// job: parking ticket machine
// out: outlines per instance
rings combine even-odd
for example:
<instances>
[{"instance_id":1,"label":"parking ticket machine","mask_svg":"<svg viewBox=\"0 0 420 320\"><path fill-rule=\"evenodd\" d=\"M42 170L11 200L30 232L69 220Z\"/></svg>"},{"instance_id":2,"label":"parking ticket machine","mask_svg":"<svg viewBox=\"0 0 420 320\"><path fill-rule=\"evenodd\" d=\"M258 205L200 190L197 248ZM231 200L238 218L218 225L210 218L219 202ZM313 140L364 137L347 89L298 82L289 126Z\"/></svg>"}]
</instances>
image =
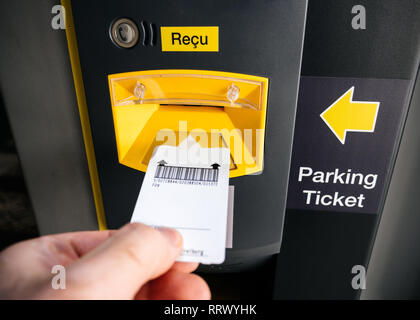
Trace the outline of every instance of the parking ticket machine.
<instances>
[{"instance_id":1,"label":"parking ticket machine","mask_svg":"<svg viewBox=\"0 0 420 320\"><path fill-rule=\"evenodd\" d=\"M242 273L251 272L266 292L261 295L279 298L360 298L364 286L351 280L370 265L372 249L395 254L398 250L384 250L375 239L382 213L398 227L406 220L398 220L403 204L414 203L418 199L401 186L403 180L413 182L408 191L419 189L415 173L404 161L417 158L415 134L405 134L405 125L416 132L415 106L412 102L419 62L420 6L416 0L308 0L209 1L121 0L50 0L41 2L27 1L2 3L0 13L19 12L19 17L5 13L0 22L1 37L7 43L0 52L0 85L41 234L90 229L116 229L130 221L154 148L163 144L178 146L190 136L203 147L224 147L230 150L229 185L233 222L230 242L223 265L201 265L199 272L229 280ZM391 242L391 233L378 233L382 244Z\"/></svg>"},{"instance_id":2,"label":"parking ticket machine","mask_svg":"<svg viewBox=\"0 0 420 320\"><path fill-rule=\"evenodd\" d=\"M100 228L117 228L130 221L149 160L155 147L168 139L164 136L169 132L175 136L174 144L178 145L188 136L193 136L204 147L227 147L231 150L230 184L234 189L232 248L228 248L225 262L221 265L201 267L208 271L238 271L260 263L278 252L280 248L289 169L306 9L306 1L225 2L221 1L198 2L184 1L64 1L68 18L66 31L76 88L79 87L79 106L85 109L89 120L81 125L91 128L84 138L89 140L90 162L97 168L93 174L97 202L101 201L103 205L96 206Z\"/></svg>"}]
</instances>

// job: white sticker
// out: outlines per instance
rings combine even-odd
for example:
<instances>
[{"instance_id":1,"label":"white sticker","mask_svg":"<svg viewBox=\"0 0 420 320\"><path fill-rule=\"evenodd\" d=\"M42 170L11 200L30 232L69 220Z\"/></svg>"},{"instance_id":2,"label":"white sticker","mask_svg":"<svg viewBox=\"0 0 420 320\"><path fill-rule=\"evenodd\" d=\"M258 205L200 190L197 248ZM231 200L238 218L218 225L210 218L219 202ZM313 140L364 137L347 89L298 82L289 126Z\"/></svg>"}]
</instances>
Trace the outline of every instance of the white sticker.
<instances>
[{"instance_id":1,"label":"white sticker","mask_svg":"<svg viewBox=\"0 0 420 320\"><path fill-rule=\"evenodd\" d=\"M154 152L149 164L133 214L131 222L141 222L156 227L168 227L177 229L183 235L183 251L177 261L198 262L205 264L219 264L224 262L227 230L230 150L226 148L203 148L189 137L187 142L177 147L163 145L155 148Z\"/></svg>"}]
</instances>

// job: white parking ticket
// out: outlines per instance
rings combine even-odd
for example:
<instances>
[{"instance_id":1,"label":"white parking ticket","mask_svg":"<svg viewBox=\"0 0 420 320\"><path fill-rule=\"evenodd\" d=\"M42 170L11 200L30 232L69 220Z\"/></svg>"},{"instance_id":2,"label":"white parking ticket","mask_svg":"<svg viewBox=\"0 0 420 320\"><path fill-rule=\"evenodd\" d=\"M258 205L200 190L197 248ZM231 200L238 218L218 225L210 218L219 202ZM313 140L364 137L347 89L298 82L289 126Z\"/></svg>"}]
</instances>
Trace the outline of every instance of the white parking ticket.
<instances>
[{"instance_id":1,"label":"white parking ticket","mask_svg":"<svg viewBox=\"0 0 420 320\"><path fill-rule=\"evenodd\" d=\"M205 264L221 264L225 258L226 232L228 205L229 181L230 150L226 148L203 148L189 137L189 141L181 144L177 147L163 145L155 148L153 155L150 161L132 217L131 222L141 222L156 227L168 227L177 229L183 235L183 251L177 261L198 262Z\"/></svg>"}]
</instances>

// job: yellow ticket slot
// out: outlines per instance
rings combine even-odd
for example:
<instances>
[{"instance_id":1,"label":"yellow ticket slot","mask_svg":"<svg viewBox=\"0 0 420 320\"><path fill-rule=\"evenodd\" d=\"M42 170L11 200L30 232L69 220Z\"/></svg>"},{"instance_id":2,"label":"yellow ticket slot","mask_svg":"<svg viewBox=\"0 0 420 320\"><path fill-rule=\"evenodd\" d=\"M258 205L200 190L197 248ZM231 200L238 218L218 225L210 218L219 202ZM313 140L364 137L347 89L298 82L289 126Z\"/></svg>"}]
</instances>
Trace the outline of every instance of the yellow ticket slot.
<instances>
[{"instance_id":1,"label":"yellow ticket slot","mask_svg":"<svg viewBox=\"0 0 420 320\"><path fill-rule=\"evenodd\" d=\"M263 159L268 83L268 78L249 75L224 72L196 70L151 70L108 75L109 85L119 162L129 167L145 172L150 158L155 147L161 144L178 145L189 135L193 136L202 147L228 147L231 152L230 177L261 173L263 166Z\"/></svg>"}]
</instances>

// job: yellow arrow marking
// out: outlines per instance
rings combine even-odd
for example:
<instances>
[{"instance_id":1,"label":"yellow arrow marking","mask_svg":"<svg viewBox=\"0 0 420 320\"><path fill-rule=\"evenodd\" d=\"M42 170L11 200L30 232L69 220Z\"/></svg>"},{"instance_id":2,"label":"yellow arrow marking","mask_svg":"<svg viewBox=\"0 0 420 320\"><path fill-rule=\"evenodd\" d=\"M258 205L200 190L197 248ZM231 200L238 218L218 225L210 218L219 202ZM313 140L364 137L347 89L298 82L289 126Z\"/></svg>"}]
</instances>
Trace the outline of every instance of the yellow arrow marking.
<instances>
[{"instance_id":1,"label":"yellow arrow marking","mask_svg":"<svg viewBox=\"0 0 420 320\"><path fill-rule=\"evenodd\" d=\"M353 96L354 86L353 86L325 110L320 115L323 120L343 145L345 142L346 136L348 131L357 132L374 132L380 102L360 101L352 101Z\"/></svg>"}]
</instances>

